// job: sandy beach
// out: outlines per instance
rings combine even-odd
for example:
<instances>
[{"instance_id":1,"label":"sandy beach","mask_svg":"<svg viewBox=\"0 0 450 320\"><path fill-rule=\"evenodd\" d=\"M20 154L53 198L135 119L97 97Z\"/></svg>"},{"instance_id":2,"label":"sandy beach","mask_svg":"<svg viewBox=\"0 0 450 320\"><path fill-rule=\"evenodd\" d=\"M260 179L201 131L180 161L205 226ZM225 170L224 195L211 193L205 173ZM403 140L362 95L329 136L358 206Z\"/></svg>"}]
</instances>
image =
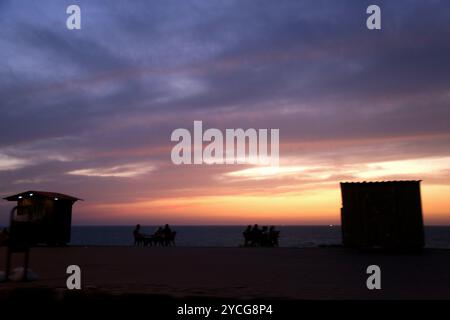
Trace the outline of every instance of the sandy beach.
<instances>
[{"instance_id":1,"label":"sandy beach","mask_svg":"<svg viewBox=\"0 0 450 320\"><path fill-rule=\"evenodd\" d=\"M212 297L246 299L270 298L287 300L310 299L450 299L450 250L426 250L421 253L411 254L362 253L340 248L213 248L159 247L155 248L121 247L66 247L62 248L35 248L31 249L30 268L40 276L37 281L25 283L0 283L0 298L6 298L16 291L23 289L51 289L63 296L66 291L66 267L73 264L80 265L82 272L82 293L105 293L117 296L123 294L155 294L173 297ZM382 273L382 289L371 291L366 288L366 267L372 264L380 265ZM0 248L0 269L4 270L5 260L5 248ZM22 256L17 253L13 265L20 265Z\"/></svg>"}]
</instances>

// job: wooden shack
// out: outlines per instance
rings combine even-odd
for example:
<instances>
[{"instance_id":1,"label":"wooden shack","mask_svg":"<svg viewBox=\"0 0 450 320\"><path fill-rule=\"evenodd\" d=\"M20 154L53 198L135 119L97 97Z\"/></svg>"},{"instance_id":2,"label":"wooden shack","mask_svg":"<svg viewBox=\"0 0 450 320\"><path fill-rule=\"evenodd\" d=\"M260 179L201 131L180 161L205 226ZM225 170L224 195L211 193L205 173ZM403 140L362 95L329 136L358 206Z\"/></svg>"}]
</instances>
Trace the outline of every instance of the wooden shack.
<instances>
[{"instance_id":1,"label":"wooden shack","mask_svg":"<svg viewBox=\"0 0 450 320\"><path fill-rule=\"evenodd\" d=\"M5 200L17 202L17 207L12 212L11 223L10 227L11 231L16 230L26 230L28 241L32 244L40 244L63 245L70 242L71 234L72 205L79 199L68 195L53 192L35 191L27 191L4 198Z\"/></svg>"},{"instance_id":2,"label":"wooden shack","mask_svg":"<svg viewBox=\"0 0 450 320\"><path fill-rule=\"evenodd\" d=\"M424 247L424 235L420 187L420 181L384 181L382 182L371 182L341 183L342 202L341 219L343 242L345 247L362 248L411 249Z\"/></svg>"}]
</instances>

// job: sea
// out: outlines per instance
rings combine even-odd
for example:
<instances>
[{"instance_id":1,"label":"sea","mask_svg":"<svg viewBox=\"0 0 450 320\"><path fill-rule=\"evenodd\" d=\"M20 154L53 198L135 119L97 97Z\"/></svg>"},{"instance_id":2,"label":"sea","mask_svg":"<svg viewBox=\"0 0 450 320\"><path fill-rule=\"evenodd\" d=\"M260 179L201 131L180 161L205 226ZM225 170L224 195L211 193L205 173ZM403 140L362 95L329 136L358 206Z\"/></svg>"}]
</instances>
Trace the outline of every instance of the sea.
<instances>
[{"instance_id":1,"label":"sea","mask_svg":"<svg viewBox=\"0 0 450 320\"><path fill-rule=\"evenodd\" d=\"M242 233L246 226L171 226L172 230L177 231L176 241L176 245L182 247L236 247L243 244L243 238ZM306 247L329 246L341 244L341 230L340 226L280 226L276 229L280 231L280 247ZM84 246L92 245L97 246L128 246L133 244L133 234L134 226L72 226L71 245ZM450 226L425 226L425 235L426 247L433 248L441 248L450 249ZM142 226L141 232L151 234L156 230L157 226Z\"/></svg>"}]
</instances>

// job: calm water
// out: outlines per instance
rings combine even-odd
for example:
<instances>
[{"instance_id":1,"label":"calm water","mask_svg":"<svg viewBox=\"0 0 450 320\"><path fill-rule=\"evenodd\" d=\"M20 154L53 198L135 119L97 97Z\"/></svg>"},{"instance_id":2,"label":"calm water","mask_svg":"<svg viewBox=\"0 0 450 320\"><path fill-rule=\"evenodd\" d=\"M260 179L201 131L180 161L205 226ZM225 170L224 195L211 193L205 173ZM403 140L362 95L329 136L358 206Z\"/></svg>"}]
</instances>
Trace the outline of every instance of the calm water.
<instances>
[{"instance_id":1,"label":"calm water","mask_svg":"<svg viewBox=\"0 0 450 320\"><path fill-rule=\"evenodd\" d=\"M173 230L177 231L176 246L214 247L235 247L243 243L242 234L244 227L236 226L172 226ZM312 247L320 245L332 245L341 243L341 230L339 226L330 227L326 226L286 226L277 228L280 230L280 246L285 247ZM74 226L72 229L72 245L99 245L124 246L133 244L132 230L133 232L133 226ZM426 246L436 248L450 248L450 227L425 227ZM150 234L157 228L153 226L144 226L142 232Z\"/></svg>"}]
</instances>

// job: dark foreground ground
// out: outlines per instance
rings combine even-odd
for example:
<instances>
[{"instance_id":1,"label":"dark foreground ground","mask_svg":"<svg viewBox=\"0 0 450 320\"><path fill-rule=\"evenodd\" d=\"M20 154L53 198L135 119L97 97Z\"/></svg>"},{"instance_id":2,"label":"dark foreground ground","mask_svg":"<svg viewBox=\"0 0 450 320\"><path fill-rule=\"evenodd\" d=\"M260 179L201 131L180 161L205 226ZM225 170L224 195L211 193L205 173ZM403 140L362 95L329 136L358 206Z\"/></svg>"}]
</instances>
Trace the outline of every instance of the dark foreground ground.
<instances>
[{"instance_id":1,"label":"dark foreground ground","mask_svg":"<svg viewBox=\"0 0 450 320\"><path fill-rule=\"evenodd\" d=\"M67 247L63 248L35 248L31 250L30 267L39 277L37 281L22 283L12 282L0 284L0 300L6 300L21 296L58 300L97 297L114 299L151 296L175 299L197 298L263 299L290 300L341 299L450 299L450 250L426 250L421 253L409 254L366 253L336 248L304 248L300 249L278 248L185 248L178 247L158 248L110 247ZM69 291L66 287L66 268L70 265L79 265L82 272L82 290ZM380 266L382 290L368 290L366 286L366 267L373 264ZM0 270L4 270L6 249L0 247ZM14 265L21 265L22 254L16 254Z\"/></svg>"}]
</instances>

